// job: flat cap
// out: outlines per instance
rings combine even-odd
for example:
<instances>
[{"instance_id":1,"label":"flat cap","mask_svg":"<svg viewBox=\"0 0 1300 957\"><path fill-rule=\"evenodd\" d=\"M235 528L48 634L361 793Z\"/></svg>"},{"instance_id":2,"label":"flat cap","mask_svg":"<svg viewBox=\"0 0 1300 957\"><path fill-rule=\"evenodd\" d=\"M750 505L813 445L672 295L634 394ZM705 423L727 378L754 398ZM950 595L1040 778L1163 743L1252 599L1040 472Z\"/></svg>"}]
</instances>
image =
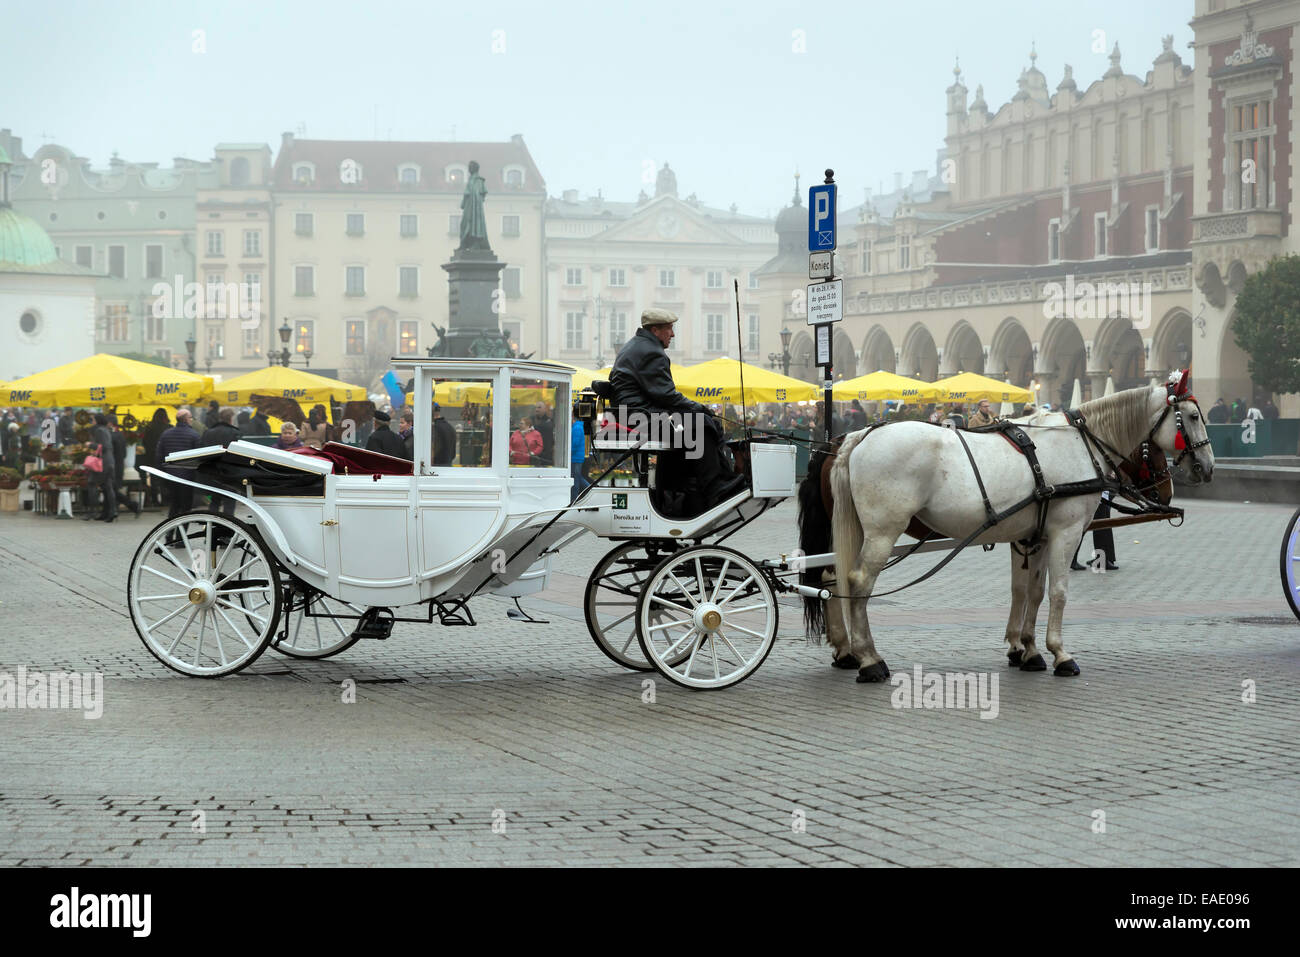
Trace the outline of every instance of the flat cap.
<instances>
[{"instance_id":1,"label":"flat cap","mask_svg":"<svg viewBox=\"0 0 1300 957\"><path fill-rule=\"evenodd\" d=\"M384 422L388 422L392 420L390 414L382 410L377 409L374 413L374 418L379 421Z\"/></svg>"},{"instance_id":2,"label":"flat cap","mask_svg":"<svg viewBox=\"0 0 1300 957\"><path fill-rule=\"evenodd\" d=\"M641 317L641 327L647 327L664 324L672 324L678 321L679 317L670 311L664 309L654 308L643 310Z\"/></svg>"}]
</instances>

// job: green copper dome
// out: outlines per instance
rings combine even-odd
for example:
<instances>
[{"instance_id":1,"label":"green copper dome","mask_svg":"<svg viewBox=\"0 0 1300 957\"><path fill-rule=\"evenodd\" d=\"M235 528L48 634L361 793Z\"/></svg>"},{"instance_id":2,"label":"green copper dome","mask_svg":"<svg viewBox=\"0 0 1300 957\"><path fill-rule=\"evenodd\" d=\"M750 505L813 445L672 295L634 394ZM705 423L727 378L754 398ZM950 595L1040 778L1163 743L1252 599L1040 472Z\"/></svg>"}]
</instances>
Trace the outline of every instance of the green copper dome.
<instances>
[{"instance_id":1,"label":"green copper dome","mask_svg":"<svg viewBox=\"0 0 1300 957\"><path fill-rule=\"evenodd\" d=\"M54 244L42 227L29 217L17 212L10 207L0 206L0 264L27 266L40 266L58 261Z\"/></svg>"}]
</instances>

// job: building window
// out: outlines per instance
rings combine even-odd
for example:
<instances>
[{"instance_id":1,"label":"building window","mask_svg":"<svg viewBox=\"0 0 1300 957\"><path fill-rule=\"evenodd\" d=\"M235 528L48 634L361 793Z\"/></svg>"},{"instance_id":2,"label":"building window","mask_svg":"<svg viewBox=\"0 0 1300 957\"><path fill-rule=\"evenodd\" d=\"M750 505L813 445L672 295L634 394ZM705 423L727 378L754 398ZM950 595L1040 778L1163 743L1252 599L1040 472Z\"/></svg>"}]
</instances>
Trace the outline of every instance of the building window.
<instances>
[{"instance_id":1,"label":"building window","mask_svg":"<svg viewBox=\"0 0 1300 957\"><path fill-rule=\"evenodd\" d=\"M610 317L610 342L612 347L617 347L626 342L629 337L627 330L627 312L611 312Z\"/></svg>"},{"instance_id":2,"label":"building window","mask_svg":"<svg viewBox=\"0 0 1300 957\"><path fill-rule=\"evenodd\" d=\"M155 316L152 301L144 304L144 317L146 328L146 340L152 342L163 342L166 338L166 320L164 316Z\"/></svg>"},{"instance_id":3,"label":"building window","mask_svg":"<svg viewBox=\"0 0 1300 957\"><path fill-rule=\"evenodd\" d=\"M294 296L311 296L315 295L314 284L314 267L309 265L294 266Z\"/></svg>"},{"instance_id":4,"label":"building window","mask_svg":"<svg viewBox=\"0 0 1300 957\"><path fill-rule=\"evenodd\" d=\"M347 355L360 355L365 353L365 321L360 319L346 321L345 332L345 351Z\"/></svg>"},{"instance_id":5,"label":"building window","mask_svg":"<svg viewBox=\"0 0 1300 957\"><path fill-rule=\"evenodd\" d=\"M626 279L625 270L621 268L610 268L608 276L608 286L613 287L626 287Z\"/></svg>"},{"instance_id":6,"label":"building window","mask_svg":"<svg viewBox=\"0 0 1300 957\"><path fill-rule=\"evenodd\" d=\"M1235 167L1228 176L1228 182L1241 184L1230 187L1237 209L1269 208L1273 203L1271 184L1271 150L1276 128L1273 124L1271 100L1257 100L1231 106L1231 125L1230 130L1231 154L1235 159Z\"/></svg>"},{"instance_id":7,"label":"building window","mask_svg":"<svg viewBox=\"0 0 1300 957\"><path fill-rule=\"evenodd\" d=\"M1159 236L1159 206L1147 206L1145 213L1145 249L1149 252L1157 251L1160 245Z\"/></svg>"},{"instance_id":8,"label":"building window","mask_svg":"<svg viewBox=\"0 0 1300 957\"><path fill-rule=\"evenodd\" d=\"M1048 234L1048 261L1054 263L1060 260L1060 219L1053 219L1049 221Z\"/></svg>"},{"instance_id":9,"label":"building window","mask_svg":"<svg viewBox=\"0 0 1300 957\"><path fill-rule=\"evenodd\" d=\"M346 235L351 236L360 236L364 235L364 214L360 213L348 213L346 216Z\"/></svg>"},{"instance_id":10,"label":"building window","mask_svg":"<svg viewBox=\"0 0 1300 957\"><path fill-rule=\"evenodd\" d=\"M675 274L675 270L671 269L665 269L661 268L659 271L659 286L665 288L674 288L676 285Z\"/></svg>"},{"instance_id":11,"label":"building window","mask_svg":"<svg viewBox=\"0 0 1300 957\"><path fill-rule=\"evenodd\" d=\"M724 317L719 314L707 314L705 318L706 324L706 351L721 352L725 347Z\"/></svg>"},{"instance_id":12,"label":"building window","mask_svg":"<svg viewBox=\"0 0 1300 957\"><path fill-rule=\"evenodd\" d=\"M567 312L565 319L565 329L564 348L571 351L583 349L586 345L585 326L585 314L578 312Z\"/></svg>"},{"instance_id":13,"label":"building window","mask_svg":"<svg viewBox=\"0 0 1300 957\"><path fill-rule=\"evenodd\" d=\"M211 359L224 359L224 325L218 324L211 324L206 327L206 348L204 356Z\"/></svg>"},{"instance_id":14,"label":"building window","mask_svg":"<svg viewBox=\"0 0 1300 957\"><path fill-rule=\"evenodd\" d=\"M1094 242L1095 258L1104 258L1107 254L1107 213L1099 213L1094 215Z\"/></svg>"},{"instance_id":15,"label":"building window","mask_svg":"<svg viewBox=\"0 0 1300 957\"><path fill-rule=\"evenodd\" d=\"M418 322L413 320L401 320L399 324L399 355L412 355L418 353Z\"/></svg>"},{"instance_id":16,"label":"building window","mask_svg":"<svg viewBox=\"0 0 1300 957\"><path fill-rule=\"evenodd\" d=\"M448 219L448 234L452 236L459 236L461 223L461 214L451 214Z\"/></svg>"},{"instance_id":17,"label":"building window","mask_svg":"<svg viewBox=\"0 0 1300 957\"><path fill-rule=\"evenodd\" d=\"M126 274L125 261L125 247L122 245L110 245L108 248L108 275L113 278L124 278Z\"/></svg>"},{"instance_id":18,"label":"building window","mask_svg":"<svg viewBox=\"0 0 1300 957\"><path fill-rule=\"evenodd\" d=\"M295 234L304 237L311 237L314 232L314 215L311 213L302 213L300 212L295 214Z\"/></svg>"},{"instance_id":19,"label":"building window","mask_svg":"<svg viewBox=\"0 0 1300 957\"><path fill-rule=\"evenodd\" d=\"M467 171L466 167L462 166L450 166L445 169L445 179L448 184L462 185L466 182Z\"/></svg>"},{"instance_id":20,"label":"building window","mask_svg":"<svg viewBox=\"0 0 1300 957\"><path fill-rule=\"evenodd\" d=\"M401 238L413 238L418 236L418 216L415 214L401 214L399 218L399 230Z\"/></svg>"},{"instance_id":21,"label":"building window","mask_svg":"<svg viewBox=\"0 0 1300 957\"><path fill-rule=\"evenodd\" d=\"M127 304L118 303L116 304L106 304L104 308L104 340L108 342L126 342L129 337L129 308Z\"/></svg>"},{"instance_id":22,"label":"building window","mask_svg":"<svg viewBox=\"0 0 1300 957\"><path fill-rule=\"evenodd\" d=\"M747 317L747 352L757 357L760 347L760 335L759 314L750 313Z\"/></svg>"},{"instance_id":23,"label":"building window","mask_svg":"<svg viewBox=\"0 0 1300 957\"><path fill-rule=\"evenodd\" d=\"M580 286L583 282L583 270L580 268L573 268L571 267L566 269L566 274L565 285L570 286Z\"/></svg>"},{"instance_id":24,"label":"building window","mask_svg":"<svg viewBox=\"0 0 1300 957\"><path fill-rule=\"evenodd\" d=\"M519 299L522 295L522 274L521 267L515 266L507 266L502 273L502 283L504 295L510 299Z\"/></svg>"},{"instance_id":25,"label":"building window","mask_svg":"<svg viewBox=\"0 0 1300 957\"><path fill-rule=\"evenodd\" d=\"M206 231L206 251L209 256L219 256L224 255L224 233L219 231Z\"/></svg>"},{"instance_id":26,"label":"building window","mask_svg":"<svg viewBox=\"0 0 1300 957\"><path fill-rule=\"evenodd\" d=\"M506 168L504 175L504 181L507 186L521 187L524 182L524 173L522 169L517 167Z\"/></svg>"},{"instance_id":27,"label":"building window","mask_svg":"<svg viewBox=\"0 0 1300 957\"><path fill-rule=\"evenodd\" d=\"M75 248L75 261L77 265L87 268L92 268L93 258L93 250L91 246L87 245L77 245Z\"/></svg>"},{"instance_id":28,"label":"building window","mask_svg":"<svg viewBox=\"0 0 1300 957\"><path fill-rule=\"evenodd\" d=\"M247 358L254 358L262 356L262 336L260 328L243 328L241 332L242 348L242 357Z\"/></svg>"},{"instance_id":29,"label":"building window","mask_svg":"<svg viewBox=\"0 0 1300 957\"><path fill-rule=\"evenodd\" d=\"M502 215L502 237L517 237L521 235L520 230L520 217L517 215Z\"/></svg>"},{"instance_id":30,"label":"building window","mask_svg":"<svg viewBox=\"0 0 1300 957\"><path fill-rule=\"evenodd\" d=\"M710 270L706 272L706 288L711 289L718 289L722 288L722 272L718 270Z\"/></svg>"},{"instance_id":31,"label":"building window","mask_svg":"<svg viewBox=\"0 0 1300 957\"><path fill-rule=\"evenodd\" d=\"M299 185L311 185L314 181L314 167L311 163L305 162L294 164L293 171L293 182Z\"/></svg>"},{"instance_id":32,"label":"building window","mask_svg":"<svg viewBox=\"0 0 1300 957\"><path fill-rule=\"evenodd\" d=\"M419 170L418 166L412 165L405 165L399 168L399 182L404 185L411 185L418 184L419 180Z\"/></svg>"},{"instance_id":33,"label":"building window","mask_svg":"<svg viewBox=\"0 0 1300 957\"><path fill-rule=\"evenodd\" d=\"M417 266L399 266L399 296L405 298L415 298L419 296L419 270Z\"/></svg>"},{"instance_id":34,"label":"building window","mask_svg":"<svg viewBox=\"0 0 1300 957\"><path fill-rule=\"evenodd\" d=\"M208 273L205 279L204 316L219 318L224 318L227 314L225 279L223 273Z\"/></svg>"},{"instance_id":35,"label":"building window","mask_svg":"<svg viewBox=\"0 0 1300 957\"><path fill-rule=\"evenodd\" d=\"M365 267L359 266L346 266L345 271L345 296L365 296Z\"/></svg>"},{"instance_id":36,"label":"building window","mask_svg":"<svg viewBox=\"0 0 1300 957\"><path fill-rule=\"evenodd\" d=\"M145 278L154 279L163 277L163 246L158 244L145 244Z\"/></svg>"},{"instance_id":37,"label":"building window","mask_svg":"<svg viewBox=\"0 0 1300 957\"><path fill-rule=\"evenodd\" d=\"M300 320L295 323L295 352L302 353L309 350L314 351L314 320Z\"/></svg>"},{"instance_id":38,"label":"building window","mask_svg":"<svg viewBox=\"0 0 1300 957\"><path fill-rule=\"evenodd\" d=\"M900 235L898 241L898 261L900 270L910 269L910 236L906 235Z\"/></svg>"},{"instance_id":39,"label":"building window","mask_svg":"<svg viewBox=\"0 0 1300 957\"><path fill-rule=\"evenodd\" d=\"M246 256L261 256L262 246L261 238L262 234L260 230L245 230L243 233L243 254Z\"/></svg>"},{"instance_id":40,"label":"building window","mask_svg":"<svg viewBox=\"0 0 1300 957\"><path fill-rule=\"evenodd\" d=\"M260 319L261 311L261 274L258 272L244 273L241 295L244 299L242 313L247 314L249 318Z\"/></svg>"},{"instance_id":41,"label":"building window","mask_svg":"<svg viewBox=\"0 0 1300 957\"><path fill-rule=\"evenodd\" d=\"M751 273L748 278L748 289L753 290L759 289L759 278L757 274Z\"/></svg>"}]
</instances>

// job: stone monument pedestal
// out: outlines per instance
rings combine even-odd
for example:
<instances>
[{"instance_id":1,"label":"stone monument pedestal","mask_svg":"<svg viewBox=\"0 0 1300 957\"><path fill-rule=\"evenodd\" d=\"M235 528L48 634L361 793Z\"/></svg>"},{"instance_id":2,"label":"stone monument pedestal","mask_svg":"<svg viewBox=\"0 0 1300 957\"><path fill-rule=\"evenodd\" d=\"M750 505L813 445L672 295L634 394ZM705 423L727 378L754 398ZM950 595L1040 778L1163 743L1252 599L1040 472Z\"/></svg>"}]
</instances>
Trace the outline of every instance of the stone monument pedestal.
<instances>
[{"instance_id":1,"label":"stone monument pedestal","mask_svg":"<svg viewBox=\"0 0 1300 957\"><path fill-rule=\"evenodd\" d=\"M484 336L500 342L501 333L494 296L500 284L500 273L505 265L490 250L461 251L441 267L447 271L449 279L449 327L440 354L456 358L473 356L470 346Z\"/></svg>"}]
</instances>

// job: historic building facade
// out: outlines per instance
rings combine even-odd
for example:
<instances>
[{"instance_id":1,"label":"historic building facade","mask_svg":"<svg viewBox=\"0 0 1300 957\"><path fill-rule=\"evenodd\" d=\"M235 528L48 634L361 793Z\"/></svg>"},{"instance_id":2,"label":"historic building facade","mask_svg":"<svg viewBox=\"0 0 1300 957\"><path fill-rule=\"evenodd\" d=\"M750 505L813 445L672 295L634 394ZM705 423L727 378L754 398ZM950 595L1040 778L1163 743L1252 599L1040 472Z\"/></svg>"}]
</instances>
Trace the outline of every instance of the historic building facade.
<instances>
[{"instance_id":1,"label":"historic building facade","mask_svg":"<svg viewBox=\"0 0 1300 957\"><path fill-rule=\"evenodd\" d=\"M546 208L547 303L543 357L596 368L611 363L619 349L636 330L642 310L653 307L669 309L680 316L672 351L673 361L691 364L726 355L737 358L739 349L751 361L777 342L774 329L760 330L757 269L777 251L772 221L704 205L694 195L679 199L675 174L667 164L658 173L653 198L643 192L635 203L609 201L600 196L579 200L576 189L548 201ZM734 280L740 283L741 338L737 343Z\"/></svg>"},{"instance_id":2,"label":"historic building facade","mask_svg":"<svg viewBox=\"0 0 1300 957\"><path fill-rule=\"evenodd\" d=\"M1261 269L1271 257L1297 253L1291 208L1296 178L1296 159L1292 135L1295 106L1300 89L1294 64L1300 25L1300 5L1272 0L1196 0L1193 27L1196 53L1194 122L1201 132L1194 143L1195 184L1192 247L1195 285L1192 302L1197 344L1205 347L1206 358L1195 365L1196 386L1202 400L1252 398L1254 393L1244 352L1237 346L1231 328L1235 299L1248 275ZM1300 396L1287 396L1278 401L1284 415L1300 415Z\"/></svg>"},{"instance_id":3,"label":"historic building facade","mask_svg":"<svg viewBox=\"0 0 1300 957\"><path fill-rule=\"evenodd\" d=\"M196 310L196 366L226 379L266 365L269 351L281 348L270 309L271 215L272 154L267 144L217 144L210 168L201 176L196 198L196 244L199 280L203 291Z\"/></svg>"},{"instance_id":4,"label":"historic building facade","mask_svg":"<svg viewBox=\"0 0 1300 957\"><path fill-rule=\"evenodd\" d=\"M154 306L158 284L193 283L196 275L195 204L199 180L211 170L211 165L177 157L170 169L159 168L157 163L131 163L114 157L106 170L93 169L88 160L57 144L44 144L30 157L23 154L21 139L0 129L0 144L14 161L12 199L14 208L35 220L51 238L59 259L96 274L97 309L93 339L95 352L132 353L161 356L180 366L186 357L185 340L194 330L194 317L156 316Z\"/></svg>"},{"instance_id":5,"label":"historic building facade","mask_svg":"<svg viewBox=\"0 0 1300 957\"><path fill-rule=\"evenodd\" d=\"M1167 39L1144 79L1124 72L1117 47L1105 74L1081 91L1068 66L1054 94L1031 57L1012 100L991 113L979 87L972 102L958 70L947 93L947 136L933 175L914 174L912 185L843 216L837 273L846 277L846 310L834 343L837 378L883 369L930 379L971 370L1037 387L1042 401L1066 402L1077 378L1085 399L1100 392L1110 377L1121 390L1162 376L1192 354L1190 229L1193 149L1193 79ZM793 341L794 373L813 380L811 337L800 315L802 278L790 262L790 270L773 274L769 305L774 321L800 324Z\"/></svg>"},{"instance_id":6,"label":"historic building facade","mask_svg":"<svg viewBox=\"0 0 1300 957\"><path fill-rule=\"evenodd\" d=\"M297 365L309 350L311 367L329 369L357 382L387 368L390 355L422 355L437 340L433 327L448 325L448 281L442 267L459 243L460 207L470 160L478 162L487 187L486 209L489 240L496 255L508 265L503 269L500 322L523 353L541 348L544 261L543 216L546 186L521 136L495 143L402 142L299 140L286 133L274 166L272 231L272 320L277 327L286 319L293 330L290 346Z\"/></svg>"}]
</instances>

